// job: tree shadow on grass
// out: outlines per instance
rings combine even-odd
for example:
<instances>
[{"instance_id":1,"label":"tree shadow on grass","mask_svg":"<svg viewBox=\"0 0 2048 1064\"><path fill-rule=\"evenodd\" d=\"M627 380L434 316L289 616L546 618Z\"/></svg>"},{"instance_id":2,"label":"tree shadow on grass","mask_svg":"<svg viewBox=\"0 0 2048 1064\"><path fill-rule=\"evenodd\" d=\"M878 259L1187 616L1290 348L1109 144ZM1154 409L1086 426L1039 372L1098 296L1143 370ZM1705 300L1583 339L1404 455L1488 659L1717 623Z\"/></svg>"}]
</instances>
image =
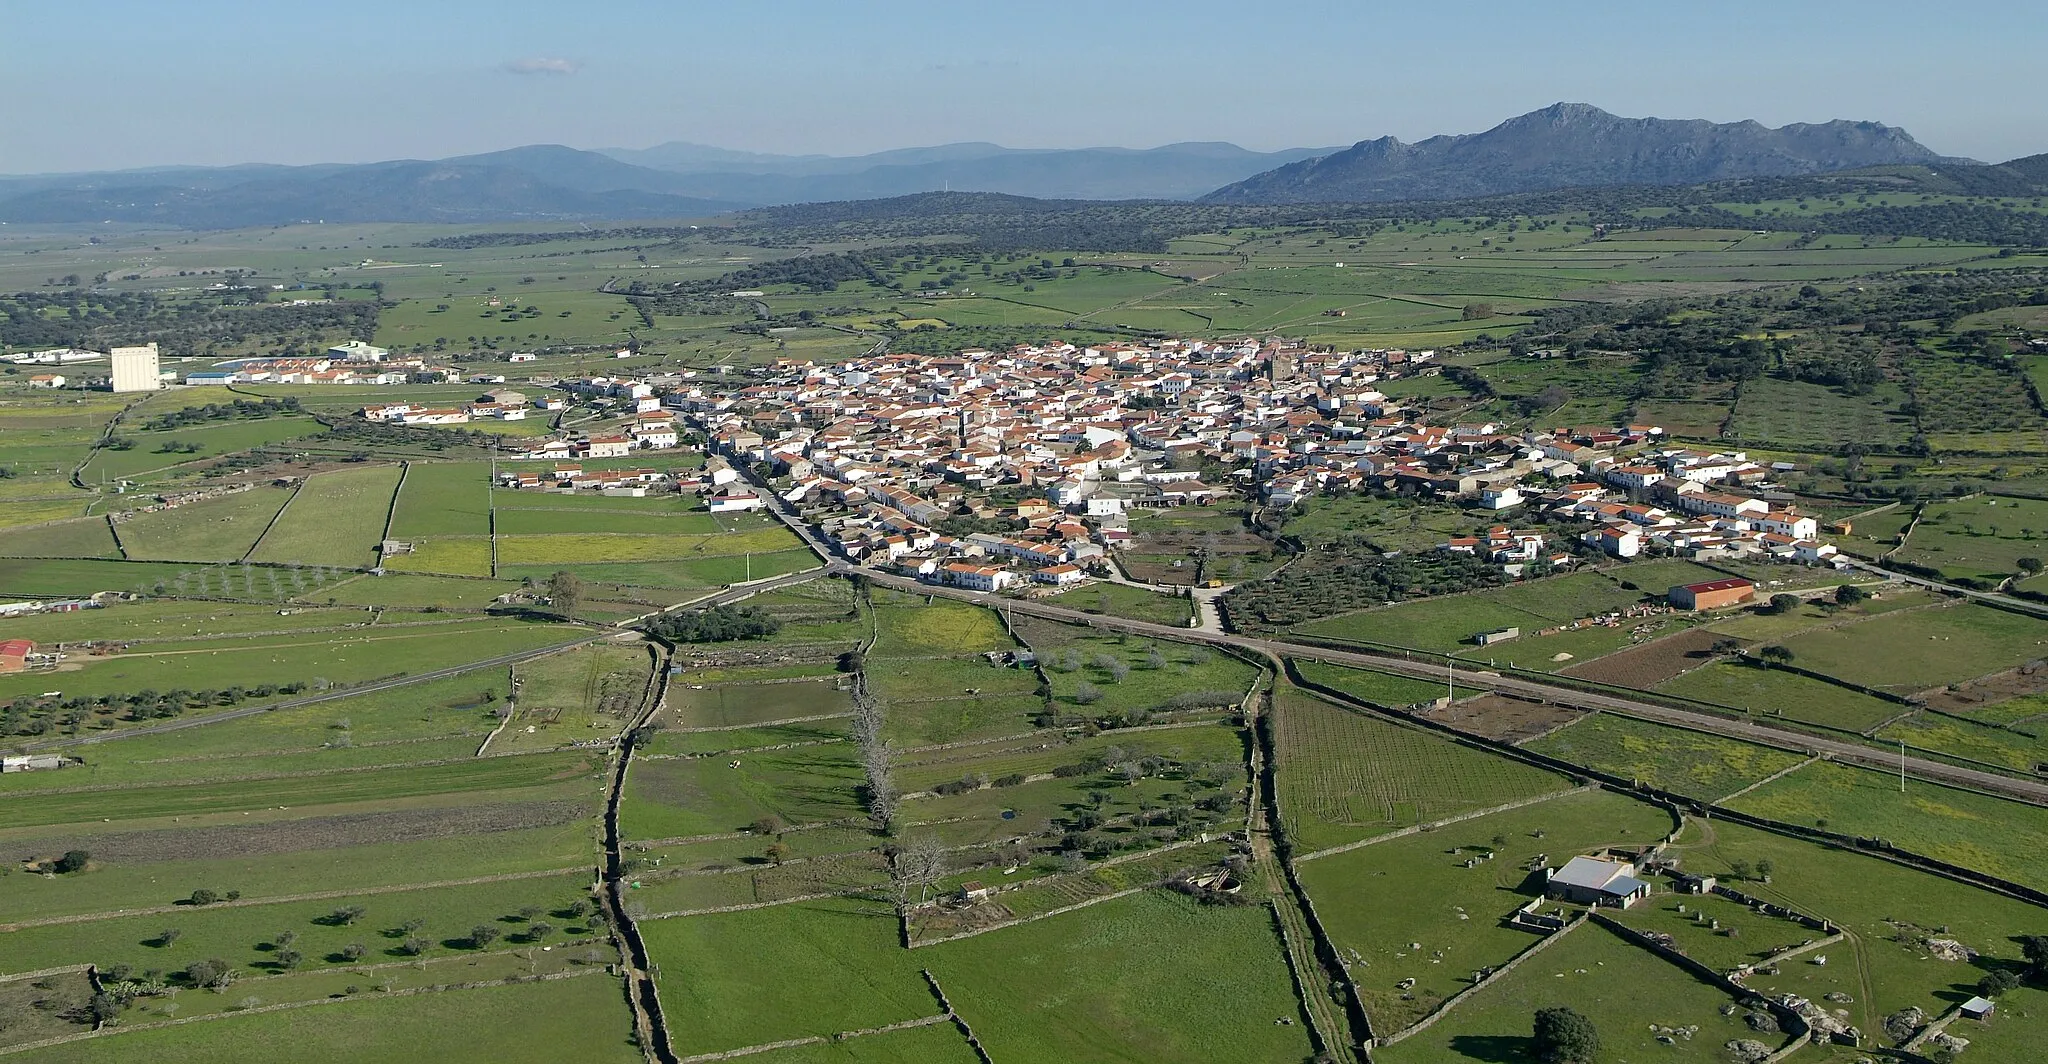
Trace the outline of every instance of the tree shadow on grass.
<instances>
[{"instance_id":1,"label":"tree shadow on grass","mask_svg":"<svg viewBox=\"0 0 2048 1064\"><path fill-rule=\"evenodd\" d=\"M1492 1064L1522 1064L1539 1059L1536 1050L1536 1041L1533 1037L1517 1036L1492 1036L1458 1035L1450 1039L1449 1046L1453 1052L1463 1057Z\"/></svg>"}]
</instances>

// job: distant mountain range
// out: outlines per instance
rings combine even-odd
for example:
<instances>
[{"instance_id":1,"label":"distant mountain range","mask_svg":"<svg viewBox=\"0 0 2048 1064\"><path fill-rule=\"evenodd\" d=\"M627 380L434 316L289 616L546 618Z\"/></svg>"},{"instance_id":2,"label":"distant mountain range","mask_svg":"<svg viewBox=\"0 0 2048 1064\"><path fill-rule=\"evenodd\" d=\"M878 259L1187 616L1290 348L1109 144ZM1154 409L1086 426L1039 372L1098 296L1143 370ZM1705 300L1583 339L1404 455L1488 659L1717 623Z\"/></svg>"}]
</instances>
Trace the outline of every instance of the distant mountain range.
<instances>
[{"instance_id":1,"label":"distant mountain range","mask_svg":"<svg viewBox=\"0 0 2048 1064\"><path fill-rule=\"evenodd\" d=\"M1900 129L1873 122L1836 121L1769 128L1751 120L1720 125L1702 120L1624 119L1587 104L1561 103L1505 121L1484 133L1433 137L1412 145L1390 137L1360 142L1343 151L1290 164L1220 188L1203 199L1220 203L1374 202L1471 198L1560 188L1628 185L1681 185L1742 178L1809 175L1879 165L1972 163L1938 156Z\"/></svg>"},{"instance_id":2,"label":"distant mountain range","mask_svg":"<svg viewBox=\"0 0 2048 1064\"><path fill-rule=\"evenodd\" d=\"M1977 165L1936 155L1893 126L1841 121L1770 129L1757 124L1620 118L1585 104L1556 104L1477 134L1434 137L1410 146L1388 136L1343 148L1303 148L1263 153L1225 143L1189 142L1155 148L1014 149L986 143L961 143L850 156L759 154L679 142L643 149L580 150L557 145L535 145L440 160L299 166L169 167L113 172L0 177L0 221L15 223L133 222L195 228L225 228L316 221L462 222L690 218L767 205L866 200L944 191L996 193L1050 200L1195 200L1227 205L1463 199L1573 187L1690 184L1741 178L1811 175L1882 165Z\"/></svg>"}]
</instances>

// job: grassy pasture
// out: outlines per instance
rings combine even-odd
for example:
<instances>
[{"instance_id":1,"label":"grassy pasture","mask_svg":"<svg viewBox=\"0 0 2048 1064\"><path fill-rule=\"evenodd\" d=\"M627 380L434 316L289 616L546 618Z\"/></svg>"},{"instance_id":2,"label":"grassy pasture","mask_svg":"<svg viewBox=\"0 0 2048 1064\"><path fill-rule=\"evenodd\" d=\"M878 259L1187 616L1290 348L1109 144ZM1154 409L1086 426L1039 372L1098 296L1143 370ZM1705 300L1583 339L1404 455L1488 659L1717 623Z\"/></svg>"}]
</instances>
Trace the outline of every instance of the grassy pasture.
<instances>
[{"instance_id":1,"label":"grassy pasture","mask_svg":"<svg viewBox=\"0 0 2048 1064\"><path fill-rule=\"evenodd\" d=\"M628 779L621 815L621 833L632 839L674 838L739 831L763 816L774 815L791 824L806 824L864 815L854 792L862 777L853 751L842 744L753 753L740 759L737 769L724 760L708 759L653 761L635 765Z\"/></svg>"},{"instance_id":2,"label":"grassy pasture","mask_svg":"<svg viewBox=\"0 0 2048 1064\"><path fill-rule=\"evenodd\" d=\"M1820 825L1836 832L1886 839L1896 846L2041 889L2048 886L2048 813L2038 807L1920 781L1911 782L1902 794L1896 775L1832 763L1818 763L1799 770L1736 800L1732 808L1792 823Z\"/></svg>"},{"instance_id":3,"label":"grassy pasture","mask_svg":"<svg viewBox=\"0 0 2048 1064\"><path fill-rule=\"evenodd\" d=\"M122 432L117 435L134 443L129 449L100 448L80 473L86 484L100 484L122 479L139 479L177 467L273 444L321 435L327 430L310 417L282 416L210 423L167 431ZM198 450L190 453L167 450L174 445L197 445Z\"/></svg>"},{"instance_id":4,"label":"grassy pasture","mask_svg":"<svg viewBox=\"0 0 2048 1064\"><path fill-rule=\"evenodd\" d=\"M395 465L320 473L309 477L250 555L253 560L358 567L374 565L401 471Z\"/></svg>"},{"instance_id":5,"label":"grassy pasture","mask_svg":"<svg viewBox=\"0 0 2048 1064\"><path fill-rule=\"evenodd\" d=\"M1887 725L1875 737L1891 742L1902 741L1912 746L1997 765L2020 772L2033 772L2037 766L2048 762L2048 741L2036 733L2039 729L2032 724L2010 729L1933 713L1922 713Z\"/></svg>"},{"instance_id":6,"label":"grassy pasture","mask_svg":"<svg viewBox=\"0 0 2048 1064\"><path fill-rule=\"evenodd\" d=\"M559 748L575 742L611 738L624 731L647 691L652 665L647 648L637 645L592 644L514 665L513 674L519 685L515 713L490 750L493 755Z\"/></svg>"},{"instance_id":7,"label":"grassy pasture","mask_svg":"<svg viewBox=\"0 0 2048 1064\"><path fill-rule=\"evenodd\" d=\"M492 540L486 536L445 536L407 541L413 549L384 558L384 568L391 572L433 574L487 578L492 576Z\"/></svg>"},{"instance_id":8,"label":"grassy pasture","mask_svg":"<svg viewBox=\"0 0 2048 1064\"><path fill-rule=\"evenodd\" d=\"M1530 933L1502 926L1501 918L1541 893L1525 868L1536 854L1550 854L1553 864L1604 845L1646 845L1671 831L1671 817L1661 809L1604 791L1586 792L1299 864L1299 875L1337 949L1352 959L1364 1006L1377 1032L1390 1033L1406 1027L1466 985L1473 969L1502 965L1537 941ZM1393 985L1406 977L1418 981L1407 995ZM1466 869L1465 861L1488 852L1497 856Z\"/></svg>"},{"instance_id":9,"label":"grassy pasture","mask_svg":"<svg viewBox=\"0 0 2048 1064\"><path fill-rule=\"evenodd\" d=\"M0 532L0 554L34 558L56 558L119 559L124 556L104 517L84 517Z\"/></svg>"},{"instance_id":10,"label":"grassy pasture","mask_svg":"<svg viewBox=\"0 0 2048 1064\"><path fill-rule=\"evenodd\" d=\"M337 890L399 886L421 882L553 870L594 864L595 801L588 817L559 825L344 846L322 846L317 826L309 825L305 848L290 852L166 860L97 860L86 874L61 877L19 876L10 885L10 918L21 919L170 905L186 899L194 888L236 889L248 900ZM176 829L163 833L166 849L176 847ZM96 840L89 836L73 837L90 852Z\"/></svg>"},{"instance_id":11,"label":"grassy pasture","mask_svg":"<svg viewBox=\"0 0 2048 1064\"><path fill-rule=\"evenodd\" d=\"M1274 733L1279 809L1295 847L1311 850L1377 836L1397 828L1570 787L1562 777L1454 743L1419 730L1343 709L1289 688L1281 688L1274 698Z\"/></svg>"},{"instance_id":12,"label":"grassy pasture","mask_svg":"<svg viewBox=\"0 0 2048 1064\"><path fill-rule=\"evenodd\" d=\"M1540 957L1458 1006L1449 1017L1418 1035L1375 1052L1375 1059L1394 1064L1534 1059L1535 1053L1529 1021L1536 1009L1566 1003L1590 1019L1600 1033L1603 1052L1631 1060L1722 1062L1729 1059L1724 1042L1753 1035L1737 1016L1723 1016L1717 1010L1730 999L1720 991L1594 924L1579 928ZM1657 1041L1652 1025L1701 1028L1699 1035L1667 1045ZM1784 1037L1765 1036L1775 1049Z\"/></svg>"},{"instance_id":13,"label":"grassy pasture","mask_svg":"<svg viewBox=\"0 0 2048 1064\"><path fill-rule=\"evenodd\" d=\"M82 596L105 590L150 592L159 582L167 587L178 579L211 572L217 579L222 569L169 563L146 563L105 560L18 560L0 559L0 590L11 595L30 597ZM320 582L324 583L325 573L320 573Z\"/></svg>"},{"instance_id":14,"label":"grassy pasture","mask_svg":"<svg viewBox=\"0 0 2048 1064\"><path fill-rule=\"evenodd\" d=\"M515 590L518 585L514 582L458 578L453 576L388 574L382 577L364 576L306 595L307 599L357 605L422 608L428 607L480 609L488 607L497 596Z\"/></svg>"},{"instance_id":15,"label":"grassy pasture","mask_svg":"<svg viewBox=\"0 0 2048 1064\"><path fill-rule=\"evenodd\" d=\"M798 903L744 912L645 921L641 926L652 961L671 973L697 969L701 957L750 958L747 964L722 964L703 971L704 978L660 980L659 988L678 1052L685 1054L722 1051L780 1040L866 1028L936 1014L942 1011L916 971L926 960L897 946L897 919L886 905L851 898Z\"/></svg>"},{"instance_id":16,"label":"grassy pasture","mask_svg":"<svg viewBox=\"0 0 2048 1064\"><path fill-rule=\"evenodd\" d=\"M689 683L671 683L669 698L673 723L679 727L727 727L758 724L769 721L852 712L851 700L840 677L828 677L815 680L773 683L697 685ZM682 680L692 679L687 672Z\"/></svg>"},{"instance_id":17,"label":"grassy pasture","mask_svg":"<svg viewBox=\"0 0 2048 1064\"><path fill-rule=\"evenodd\" d=\"M497 530L500 535L532 535L586 533L629 533L663 535L705 535L728 531L729 518L707 513L611 509L515 508L500 506L497 512Z\"/></svg>"},{"instance_id":18,"label":"grassy pasture","mask_svg":"<svg viewBox=\"0 0 2048 1064\"><path fill-rule=\"evenodd\" d=\"M2048 558L2048 502L2011 497L1983 496L1930 504L1905 547L1896 555L1903 561L1935 568L1949 579L1968 578L1998 580L2020 573L2017 558Z\"/></svg>"},{"instance_id":19,"label":"grassy pasture","mask_svg":"<svg viewBox=\"0 0 2048 1064\"><path fill-rule=\"evenodd\" d=\"M1856 691L1789 672L1719 662L1688 672L1656 685L1655 690L1759 714L1776 715L1826 726L1859 731L1905 711L1906 707Z\"/></svg>"},{"instance_id":20,"label":"grassy pasture","mask_svg":"<svg viewBox=\"0 0 2048 1064\"><path fill-rule=\"evenodd\" d=\"M409 464L391 519L393 537L402 538L444 535L487 535L491 533L491 512L490 462L415 462Z\"/></svg>"},{"instance_id":21,"label":"grassy pasture","mask_svg":"<svg viewBox=\"0 0 2048 1064\"><path fill-rule=\"evenodd\" d=\"M1444 653L1474 646L1475 635L1510 627L1522 627L1525 636L1500 650L1486 653L1511 655L1518 660L1544 660L1565 649L1577 659L1586 656L1582 632L1537 636L1534 630L1618 609L1641 600L1643 592L1622 587L1618 579L1603 573L1579 573L1515 583L1493 590L1429 599L1350 613L1300 626L1304 634L1364 640Z\"/></svg>"},{"instance_id":22,"label":"grassy pasture","mask_svg":"<svg viewBox=\"0 0 2048 1064\"><path fill-rule=\"evenodd\" d=\"M1312 1053L1271 917L1262 907L1205 907L1161 891L1150 891L1047 920L916 951L909 956L931 968L957 1009L996 1059L1024 1062L1231 1061L1293 1062ZM1276 1025L1276 1016L1296 1021Z\"/></svg>"},{"instance_id":23,"label":"grassy pasture","mask_svg":"<svg viewBox=\"0 0 2048 1064\"><path fill-rule=\"evenodd\" d=\"M2039 908L1863 855L1723 822L1716 824L1711 841L1695 837L1683 848L1688 869L1724 875L1735 861L1769 861L1774 865L1771 883L1741 882L1741 890L1829 918L1856 936L1854 941L1829 952L1849 954L1832 960L1854 961L1856 970L1800 964L1786 966L1778 977L1755 977L1749 985L1768 994L1791 992L1818 999L1824 991L1841 988L1853 997L1850 1020L1867 1031L1878 1031L1883 1016L1912 1005L1933 1015L1970 995L1988 967L2016 967L2020 958L2014 935L2037 933ZM2021 997L2012 1013L2003 1002L1993 1028L2004 1022L2020 1033L2038 1038L2048 1026L2048 1014L2039 998ZM1925 940L1943 933L1984 954L1977 964L1936 960L1925 947ZM1976 1043L1980 1029L1959 1029Z\"/></svg>"},{"instance_id":24,"label":"grassy pasture","mask_svg":"<svg viewBox=\"0 0 2048 1064\"><path fill-rule=\"evenodd\" d=\"M562 1047L574 1044L577 1059L607 1064L630 1064L643 1058L630 1043L631 1021L618 980L593 977L455 991L401 999L380 999L371 994L341 1003L148 1030L137 1030L41 1050L32 1059L40 1064L259 1064L276 1059L276 1046L291 1045L294 1058L309 1064L346 1064L367 1059L397 1060L424 1056L487 1059L505 1064L550 1064L561 1059Z\"/></svg>"},{"instance_id":25,"label":"grassy pasture","mask_svg":"<svg viewBox=\"0 0 2048 1064\"><path fill-rule=\"evenodd\" d=\"M1736 740L1603 713L1590 716L1525 745L1531 750L1580 765L1643 782L1654 787L1710 801L1716 800L1803 760L1799 755Z\"/></svg>"},{"instance_id":26,"label":"grassy pasture","mask_svg":"<svg viewBox=\"0 0 2048 1064\"><path fill-rule=\"evenodd\" d=\"M1938 609L1896 613L1845 628L1811 632L1793 638L1784 645L1795 652L1797 665L1868 686L1906 693L1981 676L2048 655L2048 621L1970 603Z\"/></svg>"},{"instance_id":27,"label":"grassy pasture","mask_svg":"<svg viewBox=\"0 0 2048 1064\"><path fill-rule=\"evenodd\" d=\"M281 799L305 807L467 791L535 787L580 777L593 770L590 760L570 753L474 760L447 764L293 777L286 791L277 780L258 779L204 784L179 784L135 787L122 790L55 792L17 795L10 799L10 825L18 827L75 823L95 819L106 821L275 808Z\"/></svg>"},{"instance_id":28,"label":"grassy pasture","mask_svg":"<svg viewBox=\"0 0 2048 1064\"><path fill-rule=\"evenodd\" d=\"M571 641L585 630L573 627L494 620L480 620L410 629L355 629L344 637L323 633L194 641L91 660L75 672L37 673L0 677L0 699L58 689L69 695L125 694L146 690L197 690L236 684L247 686L323 680L344 684L436 669L459 663Z\"/></svg>"},{"instance_id":29,"label":"grassy pasture","mask_svg":"<svg viewBox=\"0 0 2048 1064\"><path fill-rule=\"evenodd\" d=\"M763 554L791 550L800 544L792 533L777 526L744 532L691 535L578 533L499 536L497 547L499 563L504 566L545 565L586 562L622 562L736 556L749 552Z\"/></svg>"},{"instance_id":30,"label":"grassy pasture","mask_svg":"<svg viewBox=\"0 0 2048 1064\"><path fill-rule=\"evenodd\" d=\"M1195 611L1191 600L1121 584L1099 582L1051 596L1049 602L1090 613L1105 614L1172 626L1186 626Z\"/></svg>"},{"instance_id":31,"label":"grassy pasture","mask_svg":"<svg viewBox=\"0 0 2048 1064\"><path fill-rule=\"evenodd\" d=\"M234 562L246 556L291 496L291 491L264 485L241 493L135 516L119 524L119 535L127 558L135 560L172 560L194 562Z\"/></svg>"},{"instance_id":32,"label":"grassy pasture","mask_svg":"<svg viewBox=\"0 0 2048 1064\"><path fill-rule=\"evenodd\" d=\"M756 1058L763 1064L977 1064L979 1059L954 1025L946 1022L840 1041L811 1044L766 1052Z\"/></svg>"},{"instance_id":33,"label":"grassy pasture","mask_svg":"<svg viewBox=\"0 0 2048 1064\"><path fill-rule=\"evenodd\" d=\"M974 605L938 600L912 607L922 599L901 592L877 593L874 613L880 636L869 656L875 658L973 654L993 650L1008 650L1016 645L993 612Z\"/></svg>"}]
</instances>

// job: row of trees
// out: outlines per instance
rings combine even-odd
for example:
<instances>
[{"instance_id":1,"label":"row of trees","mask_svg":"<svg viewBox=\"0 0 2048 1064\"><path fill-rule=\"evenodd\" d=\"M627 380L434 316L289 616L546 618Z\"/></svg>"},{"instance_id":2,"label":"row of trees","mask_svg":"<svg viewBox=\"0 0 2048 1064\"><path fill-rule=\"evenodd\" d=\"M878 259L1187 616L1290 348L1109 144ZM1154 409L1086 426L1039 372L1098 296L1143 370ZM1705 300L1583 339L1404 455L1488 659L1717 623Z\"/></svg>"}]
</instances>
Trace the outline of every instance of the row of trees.
<instances>
[{"instance_id":1,"label":"row of trees","mask_svg":"<svg viewBox=\"0 0 2048 1064\"><path fill-rule=\"evenodd\" d=\"M702 610L684 611L659 617L650 622L650 631L659 636L680 643L700 643L723 642L774 636L781 628L781 619L759 607L735 605L717 605Z\"/></svg>"}]
</instances>

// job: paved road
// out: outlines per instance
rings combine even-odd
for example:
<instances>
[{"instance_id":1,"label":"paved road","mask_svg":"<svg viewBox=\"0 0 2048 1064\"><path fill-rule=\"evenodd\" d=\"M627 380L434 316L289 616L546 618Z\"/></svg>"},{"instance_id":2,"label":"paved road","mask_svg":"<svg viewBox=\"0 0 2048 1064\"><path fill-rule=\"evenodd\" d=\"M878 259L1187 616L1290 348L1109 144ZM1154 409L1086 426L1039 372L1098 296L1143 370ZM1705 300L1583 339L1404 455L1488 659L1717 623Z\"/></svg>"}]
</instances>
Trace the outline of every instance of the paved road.
<instances>
[{"instance_id":1,"label":"paved road","mask_svg":"<svg viewBox=\"0 0 2048 1064\"><path fill-rule=\"evenodd\" d=\"M1468 690L1489 690L1574 707L1603 710L1887 771L1899 771L1901 758L1867 745L1815 736L1748 721L1511 677L1489 671L1461 670L1386 655L1329 649L1273 639L1261 639L1206 629L1188 629L1083 612L1031 600L1000 600L1009 612L1092 627L1249 650L1274 657L1283 656L1373 668L1434 681L1454 681ZM859 566L838 558L772 491L752 485L775 514L827 562L827 573L858 573L878 585L993 606L999 599L984 593L941 587ZM1990 791L2036 804L2048 805L2048 784L1907 756L1902 761L1908 775ZM1873 571L1946 590L1967 591L1865 565Z\"/></svg>"},{"instance_id":2,"label":"paved road","mask_svg":"<svg viewBox=\"0 0 2048 1064\"><path fill-rule=\"evenodd\" d=\"M1004 608L1013 613L1162 638L1234 647L1269 655L1368 667L1442 683L1455 675L1457 686L1469 690L1490 690L1574 707L1609 711L1887 771L1898 771L1899 757L1862 744L1814 736L1757 723L1614 696L1597 694L1483 671L1459 669L1454 674L1442 666L1364 652L1343 651L1276 640L1182 628L1087 613L1028 600L1004 601ZM1922 779L1949 782L2048 806L2048 783L2020 779L1909 756L1904 761L1908 774ZM857 571L877 585L986 604L996 601L986 594L933 586L893 575L842 565L841 570Z\"/></svg>"}]
</instances>

